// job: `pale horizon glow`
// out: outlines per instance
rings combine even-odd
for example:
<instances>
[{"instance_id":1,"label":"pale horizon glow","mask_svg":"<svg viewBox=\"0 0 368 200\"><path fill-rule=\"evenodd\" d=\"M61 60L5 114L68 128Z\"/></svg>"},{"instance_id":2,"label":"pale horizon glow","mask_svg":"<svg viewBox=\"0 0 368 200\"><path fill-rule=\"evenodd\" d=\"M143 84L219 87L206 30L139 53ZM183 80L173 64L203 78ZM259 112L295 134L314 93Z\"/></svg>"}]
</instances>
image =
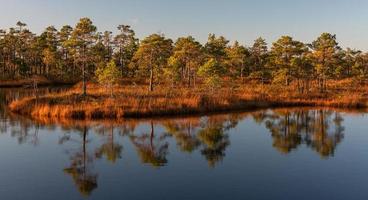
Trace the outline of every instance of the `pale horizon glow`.
<instances>
[{"instance_id":1,"label":"pale horizon glow","mask_svg":"<svg viewBox=\"0 0 368 200\"><path fill-rule=\"evenodd\" d=\"M232 41L236 40L248 46L258 37L263 37L270 44L283 35L289 35L305 43L310 43L323 32L336 34L341 47L346 48L348 47L368 51L368 11L368 1L360 0L245 0L189 0L183 1L173 0L48 0L0 0L0 11L1 15L0 22L0 28L5 29L15 26L17 21L25 22L30 30L37 33L42 32L47 26L52 25L59 29L63 25L67 24L73 26L82 17L90 17L101 33L106 30L115 31L118 24L130 24L135 31L140 39L150 34L160 32L174 40L182 36L191 35L201 42L205 42L209 33L223 36Z\"/></svg>"}]
</instances>

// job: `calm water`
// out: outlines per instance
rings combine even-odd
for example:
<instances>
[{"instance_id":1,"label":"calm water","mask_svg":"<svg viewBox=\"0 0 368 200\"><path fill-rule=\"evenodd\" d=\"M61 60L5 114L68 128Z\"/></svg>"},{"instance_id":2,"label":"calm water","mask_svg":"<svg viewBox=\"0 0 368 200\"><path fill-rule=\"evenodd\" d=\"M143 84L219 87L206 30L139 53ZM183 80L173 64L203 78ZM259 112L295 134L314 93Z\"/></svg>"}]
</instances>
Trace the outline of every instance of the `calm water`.
<instances>
[{"instance_id":1,"label":"calm water","mask_svg":"<svg viewBox=\"0 0 368 200\"><path fill-rule=\"evenodd\" d=\"M331 110L283 109L203 117L113 122L86 122L70 121L54 122L46 119L34 121L7 113L5 106L0 106L0 199L70 200L75 199L163 199L172 200L191 199L368 199L368 116L358 112L339 112ZM31 90L0 90L0 100L4 103L12 99L32 94Z\"/></svg>"}]
</instances>

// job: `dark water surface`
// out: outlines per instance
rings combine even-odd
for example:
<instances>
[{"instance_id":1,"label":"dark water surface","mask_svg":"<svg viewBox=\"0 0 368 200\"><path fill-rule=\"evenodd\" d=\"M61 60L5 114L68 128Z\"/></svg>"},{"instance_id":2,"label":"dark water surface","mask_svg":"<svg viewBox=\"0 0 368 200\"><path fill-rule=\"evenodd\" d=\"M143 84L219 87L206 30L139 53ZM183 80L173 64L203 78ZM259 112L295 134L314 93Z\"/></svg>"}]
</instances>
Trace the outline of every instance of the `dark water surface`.
<instances>
[{"instance_id":1,"label":"dark water surface","mask_svg":"<svg viewBox=\"0 0 368 200\"><path fill-rule=\"evenodd\" d=\"M99 122L63 121L56 122L46 119L32 120L9 113L3 105L12 99L33 93L29 90L2 89L0 93L1 104L0 109L0 199L5 200L20 199L51 200L93 199L166 199L170 200L193 199L368 199L368 118L366 114L354 111L337 111L321 109L281 109L203 117L133 120L114 122L107 121Z\"/></svg>"}]
</instances>

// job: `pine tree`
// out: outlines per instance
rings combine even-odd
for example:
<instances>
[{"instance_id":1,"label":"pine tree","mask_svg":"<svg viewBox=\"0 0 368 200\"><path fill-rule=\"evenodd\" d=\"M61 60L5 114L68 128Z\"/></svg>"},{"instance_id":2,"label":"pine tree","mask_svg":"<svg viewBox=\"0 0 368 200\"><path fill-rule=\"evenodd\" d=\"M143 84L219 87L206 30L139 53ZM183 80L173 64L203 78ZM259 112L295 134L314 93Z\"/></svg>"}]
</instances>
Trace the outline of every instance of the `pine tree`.
<instances>
[{"instance_id":1,"label":"pine tree","mask_svg":"<svg viewBox=\"0 0 368 200\"><path fill-rule=\"evenodd\" d=\"M274 76L274 80L279 82L281 79L287 86L291 82L292 78L295 78L298 70L298 66L293 65L298 62L297 59L300 59L303 53L307 51L307 47L301 42L293 40L293 38L289 36L283 36L274 43L271 49L270 55L270 59L269 63L271 68L273 68Z\"/></svg>"},{"instance_id":2,"label":"pine tree","mask_svg":"<svg viewBox=\"0 0 368 200\"><path fill-rule=\"evenodd\" d=\"M322 93L326 90L326 82L327 78L331 77L333 73L334 68L337 64L338 62L337 55L337 51L341 49L340 48L336 40L336 35L333 35L329 33L324 33L314 41L311 46L314 51L313 52L313 60L318 79L319 87Z\"/></svg>"},{"instance_id":3,"label":"pine tree","mask_svg":"<svg viewBox=\"0 0 368 200\"><path fill-rule=\"evenodd\" d=\"M211 88L212 89L213 89L221 85L221 75L223 74L224 70L224 68L213 58L211 58L203 65L199 68L198 73L199 75L205 79L205 84Z\"/></svg>"},{"instance_id":4,"label":"pine tree","mask_svg":"<svg viewBox=\"0 0 368 200\"><path fill-rule=\"evenodd\" d=\"M94 26L92 21L88 18L81 18L74 29L71 36L70 41L73 47L76 48L76 59L78 60L82 67L82 76L83 86L82 88L83 92L83 96L87 96L87 88L86 84L87 80L87 68L89 63L91 63L92 59L90 52L93 46L96 39L96 32L97 28Z\"/></svg>"},{"instance_id":5,"label":"pine tree","mask_svg":"<svg viewBox=\"0 0 368 200\"><path fill-rule=\"evenodd\" d=\"M190 87L193 83L195 86L195 76L199 66L201 65L203 60L203 56L202 47L200 43L196 41L193 37L190 36L185 38L179 38L175 44L174 50L172 55L169 60L169 70L171 75L179 74L181 80L186 80L188 87Z\"/></svg>"},{"instance_id":6,"label":"pine tree","mask_svg":"<svg viewBox=\"0 0 368 200\"><path fill-rule=\"evenodd\" d=\"M266 41L262 38L261 37L255 40L253 45L250 49L250 53L251 53L250 57L251 69L250 77L254 79L261 80L262 84L263 83L268 79L269 79L269 72L266 68L266 66L268 58L268 49Z\"/></svg>"},{"instance_id":7,"label":"pine tree","mask_svg":"<svg viewBox=\"0 0 368 200\"><path fill-rule=\"evenodd\" d=\"M133 58L133 61L138 65L140 70L144 76L147 75L147 71L149 74L149 91L153 91L154 87L154 82L155 76L161 74L163 66L167 64L168 59L171 55L172 51L172 39L167 39L162 35L157 34L153 34L144 39L141 43L138 49Z\"/></svg>"},{"instance_id":8,"label":"pine tree","mask_svg":"<svg viewBox=\"0 0 368 200\"><path fill-rule=\"evenodd\" d=\"M121 77L121 74L118 68L115 63L115 61L111 60L106 66L104 65L99 66L96 71L96 76L99 83L105 85L110 88L110 92L112 98L113 95L113 85L116 84L117 84Z\"/></svg>"},{"instance_id":9,"label":"pine tree","mask_svg":"<svg viewBox=\"0 0 368 200\"><path fill-rule=\"evenodd\" d=\"M230 76L235 77L239 77L243 80L245 74L246 68L249 63L249 59L250 53L247 48L243 47L245 46L240 45L238 41L235 41L234 44L226 49L227 58L226 63L227 68L230 74Z\"/></svg>"},{"instance_id":10,"label":"pine tree","mask_svg":"<svg viewBox=\"0 0 368 200\"><path fill-rule=\"evenodd\" d=\"M134 30L132 30L130 26L126 25L119 25L118 28L119 32L120 33L115 36L113 41L115 46L117 49L114 55L115 58L121 71L122 75L127 75L123 72L127 73L127 69L129 65L131 60L138 48L138 40L135 36L135 34Z\"/></svg>"}]
</instances>

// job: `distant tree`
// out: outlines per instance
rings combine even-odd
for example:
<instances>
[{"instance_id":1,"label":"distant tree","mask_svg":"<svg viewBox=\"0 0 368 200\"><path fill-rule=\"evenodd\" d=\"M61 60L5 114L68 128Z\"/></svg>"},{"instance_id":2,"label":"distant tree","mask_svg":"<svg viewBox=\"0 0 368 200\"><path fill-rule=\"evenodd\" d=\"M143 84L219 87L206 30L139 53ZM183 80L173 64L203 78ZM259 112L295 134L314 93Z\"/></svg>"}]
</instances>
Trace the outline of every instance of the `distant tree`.
<instances>
[{"instance_id":1,"label":"distant tree","mask_svg":"<svg viewBox=\"0 0 368 200\"><path fill-rule=\"evenodd\" d=\"M298 71L298 67L293 64L301 62L296 60L301 58L303 54L308 50L306 46L301 42L293 40L293 38L289 36L283 36L274 43L271 49L270 55L270 59L269 63L273 69L274 75L274 80L284 80L285 85L289 85L291 79L296 77Z\"/></svg>"},{"instance_id":2,"label":"distant tree","mask_svg":"<svg viewBox=\"0 0 368 200\"><path fill-rule=\"evenodd\" d=\"M179 38L175 44L174 50L172 55L169 60L169 70L174 70L170 73L173 77L175 73L179 74L181 80L187 79L187 85L190 87L193 81L195 86L195 76L199 66L201 65L203 58L202 45L198 42L192 37L190 36L185 38Z\"/></svg>"},{"instance_id":3,"label":"distant tree","mask_svg":"<svg viewBox=\"0 0 368 200\"><path fill-rule=\"evenodd\" d=\"M179 59L178 59L173 56L171 56L168 60L167 66L164 70L163 75L164 73L165 78L171 82L171 86L176 86L174 85L178 82L182 82L183 81L183 77L182 73L184 73L185 69L184 71L183 66Z\"/></svg>"},{"instance_id":4,"label":"distant tree","mask_svg":"<svg viewBox=\"0 0 368 200\"><path fill-rule=\"evenodd\" d=\"M241 45L240 45L238 41L235 41L234 44L226 49L227 59L226 64L228 69L230 73L233 77L239 77L242 79L244 78L244 74L246 70L247 64L249 64L249 59L250 53L248 49Z\"/></svg>"},{"instance_id":5,"label":"distant tree","mask_svg":"<svg viewBox=\"0 0 368 200\"><path fill-rule=\"evenodd\" d=\"M30 45L33 35L27 28L26 30L27 24L24 23L19 21L18 20L17 24L17 28L12 31L10 31L14 33L15 38L12 38L16 41L11 41L13 42L9 45L12 45L15 51L15 55L13 55L13 63L17 66L17 70L19 75L28 76L30 71L29 72L30 68L28 61L27 49L31 46Z\"/></svg>"},{"instance_id":6,"label":"distant tree","mask_svg":"<svg viewBox=\"0 0 368 200\"><path fill-rule=\"evenodd\" d=\"M130 62L138 48L138 40L135 36L135 34L134 30L132 30L130 26L126 25L119 25L118 28L119 32L120 33L115 36L113 41L117 49L114 54L115 59L116 59L122 75L126 75L126 74L123 73L128 71L127 69Z\"/></svg>"},{"instance_id":7,"label":"distant tree","mask_svg":"<svg viewBox=\"0 0 368 200\"><path fill-rule=\"evenodd\" d=\"M297 82L298 89L300 93L309 92L310 88L310 83L312 79L313 81L314 75L313 70L314 70L312 61L311 56L311 52L307 49L299 56L294 58L291 62L291 66L293 70L293 75Z\"/></svg>"},{"instance_id":8,"label":"distant tree","mask_svg":"<svg viewBox=\"0 0 368 200\"><path fill-rule=\"evenodd\" d=\"M204 46L205 53L207 54L208 59L213 58L219 63L222 64L226 58L226 48L229 42L226 38L222 36L218 37L217 38L215 34L209 34L208 40L206 44Z\"/></svg>"},{"instance_id":9,"label":"distant tree","mask_svg":"<svg viewBox=\"0 0 368 200\"><path fill-rule=\"evenodd\" d=\"M42 60L44 64L45 65L47 70L49 71L50 67L51 66L55 66L57 62L56 53L57 52L55 52L50 49L46 48L47 49L44 49L42 53L43 57Z\"/></svg>"},{"instance_id":10,"label":"distant tree","mask_svg":"<svg viewBox=\"0 0 368 200\"><path fill-rule=\"evenodd\" d=\"M335 35L328 33L324 33L311 43L307 45L288 36L284 36L274 42L269 52L267 42L262 38L256 39L253 45L247 48L236 41L231 46L225 37L209 34L207 42L203 45L190 36L179 38L173 47L171 40L159 34L154 34L148 37L140 43L131 27L126 25L118 25L118 34L114 34L110 31L97 32L97 29L89 18L81 18L74 28L68 25L63 26L59 31L53 26L48 26L40 35L29 31L26 23L20 22L7 30L0 29L0 78L10 80L23 79L36 80L34 75L41 75L49 79L68 82L83 79L82 90L84 97L87 93L87 80L105 69L110 60L114 60L121 75L130 78L146 78L149 83L149 91L153 90L155 85L165 80L170 80L172 84L181 83L191 87L196 87L196 79L199 74L207 85L215 86L220 84L222 80L240 78L244 81L244 77L266 83L270 82L274 83L278 82L287 85L292 82L297 84L300 92L310 91L310 87L315 79L316 86L322 92L327 91L327 81L349 78L364 83L367 78L367 56L364 52L349 48L342 50L339 46ZM221 73L214 72L213 69L220 69Z\"/></svg>"},{"instance_id":11,"label":"distant tree","mask_svg":"<svg viewBox=\"0 0 368 200\"><path fill-rule=\"evenodd\" d=\"M351 77L352 73L352 69L356 62L357 57L358 57L361 52L361 51L356 50L348 48L345 50L339 50L337 53L337 55L338 63L334 70L334 78L342 78Z\"/></svg>"},{"instance_id":12,"label":"distant tree","mask_svg":"<svg viewBox=\"0 0 368 200\"><path fill-rule=\"evenodd\" d=\"M45 29L45 31L40 35L45 38L45 47L51 49L52 51L56 51L58 46L58 38L57 33L58 33L57 29L53 26L50 26Z\"/></svg>"},{"instance_id":13,"label":"distant tree","mask_svg":"<svg viewBox=\"0 0 368 200\"><path fill-rule=\"evenodd\" d=\"M157 34L153 34L144 39L141 43L138 49L133 58L134 62L136 62L144 75L148 70L149 74L149 91L153 91L154 85L155 71L160 72L163 66L167 64L167 59L171 56L172 50L172 39L167 39L162 35Z\"/></svg>"},{"instance_id":14,"label":"distant tree","mask_svg":"<svg viewBox=\"0 0 368 200\"><path fill-rule=\"evenodd\" d=\"M311 46L313 50L313 58L315 69L317 74L318 82L319 87L321 91L322 92L326 90L326 79L332 76L334 68L338 62L337 55L337 51L341 49L340 48L336 40L336 35L333 35L329 33L324 33L314 41L311 45Z\"/></svg>"},{"instance_id":15,"label":"distant tree","mask_svg":"<svg viewBox=\"0 0 368 200\"><path fill-rule=\"evenodd\" d=\"M4 56L5 62L4 60L4 65L8 66L7 67L7 72L8 76L15 79L17 76L17 71L16 73L17 67L16 62L17 58L16 57L17 53L16 43L17 45L18 38L16 34L16 30L14 28L10 28L8 32L3 36Z\"/></svg>"},{"instance_id":16,"label":"distant tree","mask_svg":"<svg viewBox=\"0 0 368 200\"><path fill-rule=\"evenodd\" d=\"M221 84L221 74L223 74L224 70L222 66L213 58L211 58L203 65L199 68L198 73L199 75L205 79L205 84L213 89L217 87Z\"/></svg>"},{"instance_id":17,"label":"distant tree","mask_svg":"<svg viewBox=\"0 0 368 200\"><path fill-rule=\"evenodd\" d=\"M21 32L25 29L24 28L25 26L26 28L27 24L20 21L19 20L16 24L20 33Z\"/></svg>"},{"instance_id":18,"label":"distant tree","mask_svg":"<svg viewBox=\"0 0 368 200\"><path fill-rule=\"evenodd\" d=\"M6 66L6 61L5 54L6 56L5 50L5 46L6 42L5 41L6 31L2 29L0 29L0 66L2 70L2 75L1 73L2 78L5 78L6 76L7 67Z\"/></svg>"},{"instance_id":19,"label":"distant tree","mask_svg":"<svg viewBox=\"0 0 368 200\"><path fill-rule=\"evenodd\" d=\"M109 31L105 31L105 33L98 32L96 35L96 39L95 44L91 47L90 51L91 61L94 63L102 63L102 62L106 63L110 61L109 52L111 49L111 41L106 37L109 37L110 33Z\"/></svg>"},{"instance_id":20,"label":"distant tree","mask_svg":"<svg viewBox=\"0 0 368 200\"><path fill-rule=\"evenodd\" d=\"M78 22L71 35L70 41L73 47L76 48L76 59L78 60L82 67L83 95L86 96L87 94L87 89L86 85L87 77L87 68L88 64L92 61L92 58L90 52L96 40L96 32L97 28L94 26L92 21L88 18L81 18L79 22Z\"/></svg>"},{"instance_id":21,"label":"distant tree","mask_svg":"<svg viewBox=\"0 0 368 200\"><path fill-rule=\"evenodd\" d=\"M110 88L110 93L112 98L113 94L113 85L117 83L121 77L121 76L120 72L115 63L115 61L111 60L107 65L102 67L100 65L96 71L96 73L97 79L99 83L105 85Z\"/></svg>"},{"instance_id":22,"label":"distant tree","mask_svg":"<svg viewBox=\"0 0 368 200\"><path fill-rule=\"evenodd\" d=\"M262 38L259 38L255 40L253 45L250 49L250 54L251 52L250 59L251 64L250 73L250 77L253 78L260 80L261 80L263 84L267 78L268 80L269 76L269 72L266 70L266 66L268 57L268 49L266 41Z\"/></svg>"},{"instance_id":23,"label":"distant tree","mask_svg":"<svg viewBox=\"0 0 368 200\"><path fill-rule=\"evenodd\" d=\"M42 54L43 58L42 58L44 69L43 71L48 75L53 75L57 76L59 71L58 71L57 67L58 61L57 63L58 57L58 53L57 51L58 47L58 43L57 30L54 26L50 26L45 29L45 31L41 34L40 39L40 40L42 47Z\"/></svg>"},{"instance_id":24,"label":"distant tree","mask_svg":"<svg viewBox=\"0 0 368 200\"><path fill-rule=\"evenodd\" d=\"M58 33L59 46L60 56L60 60L59 60L62 70L64 76L62 77L65 79L74 79L75 73L75 63L72 56L72 50L68 42L70 40L73 29L70 25L66 25L62 27Z\"/></svg>"},{"instance_id":25,"label":"distant tree","mask_svg":"<svg viewBox=\"0 0 368 200\"><path fill-rule=\"evenodd\" d=\"M353 66L352 69L352 73L355 79L359 81L360 82L366 81L368 78L368 53L359 53L356 57L356 61Z\"/></svg>"},{"instance_id":26,"label":"distant tree","mask_svg":"<svg viewBox=\"0 0 368 200\"><path fill-rule=\"evenodd\" d=\"M107 60L111 60L113 52L113 36L111 31L105 31L102 36L102 43L104 47L106 52L105 51L105 55L104 59Z\"/></svg>"}]
</instances>

